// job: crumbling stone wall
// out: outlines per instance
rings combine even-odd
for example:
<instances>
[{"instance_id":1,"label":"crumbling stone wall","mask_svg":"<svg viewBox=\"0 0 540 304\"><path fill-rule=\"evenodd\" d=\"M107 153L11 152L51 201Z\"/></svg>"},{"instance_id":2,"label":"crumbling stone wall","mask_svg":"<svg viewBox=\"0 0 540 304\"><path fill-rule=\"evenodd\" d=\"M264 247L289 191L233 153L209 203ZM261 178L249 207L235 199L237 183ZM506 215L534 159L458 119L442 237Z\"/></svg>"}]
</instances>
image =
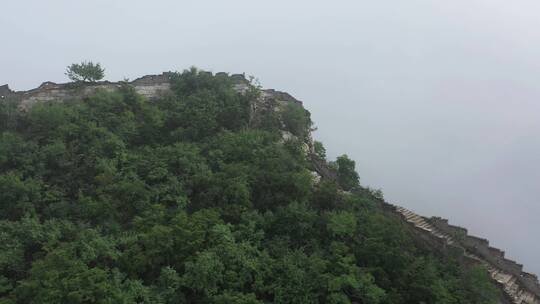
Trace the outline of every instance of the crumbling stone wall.
<instances>
[{"instance_id":1,"label":"crumbling stone wall","mask_svg":"<svg viewBox=\"0 0 540 304\"><path fill-rule=\"evenodd\" d=\"M523 266L511 260L504 258L504 251L489 246L489 242L485 239L469 235L466 229L448 224L448 220L438 217L426 218L402 207L392 205L385 202L380 202L388 214L395 215L412 228L413 234L424 243L430 245L440 252L460 252L462 262L466 265L475 265L479 264L485 266L491 277L504 293L506 299L501 299L501 303L526 304L540 304L540 285L536 276L522 271Z\"/></svg>"},{"instance_id":2,"label":"crumbling stone wall","mask_svg":"<svg viewBox=\"0 0 540 304\"><path fill-rule=\"evenodd\" d=\"M144 96L149 99L155 99L159 97L170 93L171 87L170 81L171 73L167 72L159 75L150 75L144 76L135 80L130 83L140 95Z\"/></svg>"},{"instance_id":3,"label":"crumbling stone wall","mask_svg":"<svg viewBox=\"0 0 540 304\"><path fill-rule=\"evenodd\" d=\"M10 90L10 89L8 85L7 84L5 85L0 86L0 99L4 99L8 96L14 93Z\"/></svg>"},{"instance_id":4,"label":"crumbling stone wall","mask_svg":"<svg viewBox=\"0 0 540 304\"><path fill-rule=\"evenodd\" d=\"M28 91L14 92L9 91L7 85L0 87L0 96L4 92L10 93L13 98L17 99L20 103L21 108L27 108L36 103L52 101L67 102L87 97L93 95L99 90L110 91L118 90L125 82L117 82L101 81L103 82L89 83L81 85L76 85L69 83L58 84L53 82L45 82L37 88ZM170 73L165 73L158 75L150 75L144 76L127 83L133 86L136 92L149 99L155 99L170 92Z\"/></svg>"},{"instance_id":5,"label":"crumbling stone wall","mask_svg":"<svg viewBox=\"0 0 540 304\"><path fill-rule=\"evenodd\" d=\"M499 269L514 276L518 280L520 284L540 298L540 285L537 276L523 271L523 265L509 259L505 258L505 252L499 249L491 247L488 240L473 236L467 234L467 230L464 228L451 225L447 221L449 220L438 217L432 217L429 220L436 228L458 239L460 243L466 250L477 255Z\"/></svg>"},{"instance_id":6,"label":"crumbling stone wall","mask_svg":"<svg viewBox=\"0 0 540 304\"><path fill-rule=\"evenodd\" d=\"M80 86L76 86L72 83L65 83L59 84L52 82L44 82L37 88L26 91L15 92L10 90L7 84L0 86L0 98L10 96L15 98L21 103L21 107L27 108L35 103L53 101L66 102L90 96L100 90L109 91L114 91L119 89L126 82L116 82L103 81L94 83L86 83ZM149 99L155 99L171 93L171 72L165 72L158 75L147 75L126 83L134 87L135 91L141 95ZM291 102L302 105L302 103L287 93L269 89L267 90L262 90L261 99L253 105L255 111L264 108L272 108L279 104ZM232 79L235 90L242 93L246 92L249 88L250 84L243 74L234 74L228 77ZM220 72L215 75L217 77L224 77L229 75L226 73Z\"/></svg>"}]
</instances>

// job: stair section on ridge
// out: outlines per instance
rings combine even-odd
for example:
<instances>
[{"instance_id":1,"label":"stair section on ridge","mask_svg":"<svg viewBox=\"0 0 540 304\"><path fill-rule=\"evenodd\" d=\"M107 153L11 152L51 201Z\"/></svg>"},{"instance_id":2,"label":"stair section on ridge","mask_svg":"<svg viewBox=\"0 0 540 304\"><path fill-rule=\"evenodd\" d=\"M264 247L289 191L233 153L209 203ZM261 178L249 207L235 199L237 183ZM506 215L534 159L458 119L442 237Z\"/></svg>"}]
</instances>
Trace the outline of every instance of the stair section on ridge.
<instances>
[{"instance_id":1,"label":"stair section on ridge","mask_svg":"<svg viewBox=\"0 0 540 304\"><path fill-rule=\"evenodd\" d=\"M447 244L459 247L463 249L467 257L476 261L487 269L491 278L501 286L507 297L511 300L513 304L540 304L540 300L534 294L520 286L519 282L515 276L495 267L495 266L476 255L468 251L449 235L439 230L425 218L405 208L398 206L393 206L395 210L404 220L415 228L427 232L437 239L441 240Z\"/></svg>"}]
</instances>

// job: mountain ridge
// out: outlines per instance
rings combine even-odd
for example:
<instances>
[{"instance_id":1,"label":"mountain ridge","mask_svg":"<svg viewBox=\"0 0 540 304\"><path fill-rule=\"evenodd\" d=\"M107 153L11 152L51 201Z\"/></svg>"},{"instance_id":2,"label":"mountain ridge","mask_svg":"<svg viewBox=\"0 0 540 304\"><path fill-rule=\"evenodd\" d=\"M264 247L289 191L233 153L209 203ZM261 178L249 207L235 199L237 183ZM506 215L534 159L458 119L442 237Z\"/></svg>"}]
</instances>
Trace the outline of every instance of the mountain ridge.
<instances>
[{"instance_id":1,"label":"mountain ridge","mask_svg":"<svg viewBox=\"0 0 540 304\"><path fill-rule=\"evenodd\" d=\"M508 303L523 304L540 304L540 287L537 276L523 271L523 266L504 257L504 251L490 247L487 240L467 235L466 229L448 224L448 220L436 217L429 218L421 217L402 207L392 205L383 201L379 200L382 207L389 215L398 218L411 228L415 236L427 242L430 246L446 253L458 250L463 258L464 263L482 264L488 268L491 277L508 298ZM85 98L94 94L99 91L105 91L110 92L118 90L125 85L129 85L139 94L150 100L155 100L171 93L171 72L167 72L157 75L147 75L131 81L115 82L105 81L74 86L70 83L59 84L51 82L45 82L38 87L27 91L11 91L7 85L0 86L0 101L16 102L21 110L27 110L35 104L54 101L68 102ZM267 113L277 111L278 106L286 105L290 103L303 106L303 103L287 93L270 89L264 89L256 100L252 101L250 105L250 123L257 123L258 119ZM304 150L308 154L313 166L315 179L336 179L336 171L315 153L314 144L310 131L304 138ZM244 93L250 89L252 85L243 74L236 74L216 73L215 77L230 77L233 81L234 90L240 93ZM296 136L282 129L281 136L285 139Z\"/></svg>"}]
</instances>

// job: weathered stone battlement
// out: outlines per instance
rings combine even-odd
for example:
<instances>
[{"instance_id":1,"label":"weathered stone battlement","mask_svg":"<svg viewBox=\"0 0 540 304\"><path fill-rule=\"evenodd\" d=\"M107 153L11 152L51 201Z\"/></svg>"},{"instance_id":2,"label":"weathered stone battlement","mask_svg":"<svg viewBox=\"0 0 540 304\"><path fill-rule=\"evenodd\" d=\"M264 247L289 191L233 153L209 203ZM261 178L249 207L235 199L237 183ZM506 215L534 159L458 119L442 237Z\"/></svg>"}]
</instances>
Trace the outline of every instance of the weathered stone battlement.
<instances>
[{"instance_id":1,"label":"weathered stone battlement","mask_svg":"<svg viewBox=\"0 0 540 304\"><path fill-rule=\"evenodd\" d=\"M466 250L477 255L499 269L512 275L528 290L532 292L540 299L540 285L537 276L523 271L523 265L509 259L505 258L505 252L499 249L490 246L488 240L469 235L467 234L467 230L463 228L455 226L449 224L447 219L445 219L438 217L433 217L427 220L434 225L438 229L450 235L459 241Z\"/></svg>"},{"instance_id":2,"label":"weathered stone battlement","mask_svg":"<svg viewBox=\"0 0 540 304\"><path fill-rule=\"evenodd\" d=\"M13 90L12 92L7 84L5 85L0 86L0 99L2 99L9 95L13 93Z\"/></svg>"},{"instance_id":3,"label":"weathered stone battlement","mask_svg":"<svg viewBox=\"0 0 540 304\"><path fill-rule=\"evenodd\" d=\"M447 251L460 252L464 260L469 264L480 264L486 267L491 277L504 292L508 302L516 304L540 304L540 286L537 276L523 271L523 265L517 263L504 257L504 251L490 246L488 240L474 236L468 235L467 229L449 224L448 220L438 217L425 218L405 208L384 203L384 209L399 216L406 223L412 226L417 236L440 250Z\"/></svg>"},{"instance_id":4,"label":"weathered stone battlement","mask_svg":"<svg viewBox=\"0 0 540 304\"><path fill-rule=\"evenodd\" d=\"M42 102L53 101L66 102L87 97L95 93L99 90L110 91L118 90L125 82L116 82L102 81L94 83L86 83L79 85L75 85L72 83L65 83L59 84L52 82L44 82L37 88L26 91L21 91L15 92L10 90L8 85L0 86L0 98L14 100L20 102L21 108L27 108L35 103ZM154 99L164 94L170 93L170 79L171 73L164 73L159 75L150 75L144 76L128 83L140 94L150 99Z\"/></svg>"},{"instance_id":5,"label":"weathered stone battlement","mask_svg":"<svg viewBox=\"0 0 540 304\"><path fill-rule=\"evenodd\" d=\"M52 101L67 102L84 98L96 93L98 90L111 91L117 90L127 82L118 82L103 81L92 83L86 83L76 86L72 83L63 83L59 84L52 82L44 82L37 88L26 91L12 91L7 84L0 86L0 100L14 100L19 102L22 108L27 108L35 103ZM171 92L171 77L173 73L169 72L165 72L158 75L147 75L126 83L133 87L137 93L151 100L157 99ZM282 103L293 102L301 105L302 103L287 93L278 91L272 89L262 90L261 103ZM229 76L227 73L220 72L215 74L216 77L230 77L236 90L243 93L249 89L250 84L243 74L234 74ZM211 74L211 72L201 72Z\"/></svg>"}]
</instances>

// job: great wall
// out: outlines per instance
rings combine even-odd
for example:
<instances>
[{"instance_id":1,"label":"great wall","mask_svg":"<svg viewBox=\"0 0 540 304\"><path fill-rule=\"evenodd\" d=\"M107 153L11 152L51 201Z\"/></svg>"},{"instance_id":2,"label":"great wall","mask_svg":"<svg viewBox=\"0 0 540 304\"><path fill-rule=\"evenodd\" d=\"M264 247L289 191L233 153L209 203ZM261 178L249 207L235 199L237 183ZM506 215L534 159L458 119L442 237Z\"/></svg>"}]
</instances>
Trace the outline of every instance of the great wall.
<instances>
[{"instance_id":1,"label":"great wall","mask_svg":"<svg viewBox=\"0 0 540 304\"><path fill-rule=\"evenodd\" d=\"M466 228L450 225L447 220L439 217L433 217L429 218L421 216L405 208L382 202L384 209L394 215L411 227L416 236L442 252L460 256L464 264L479 264L485 266L491 277L503 292L505 296L501 303L524 304L540 304L540 285L536 275L523 271L523 265L517 263L504 257L505 253L499 249L491 247L488 240L468 235Z\"/></svg>"},{"instance_id":2,"label":"great wall","mask_svg":"<svg viewBox=\"0 0 540 304\"><path fill-rule=\"evenodd\" d=\"M466 229L448 224L448 220L437 217L428 218L416 214L408 209L381 201L381 205L386 213L402 221L419 241L432 247L436 250L445 253L459 256L464 264L483 265L488 270L489 274L498 287L502 290L504 297L500 303L525 304L540 304L540 286L537 276L523 271L524 266L506 258L504 251L491 247L488 240L469 235ZM112 82L106 81L87 84L75 87L71 84L59 84L51 82L45 82L37 88L27 91L11 91L7 85L0 86L0 101L12 101L18 103L20 109L24 110L36 103L54 101L66 102L90 96L100 90L111 91L118 90L122 85L129 84L140 94L150 100L154 100L171 93L171 73L166 72L159 75L147 75L130 82ZM302 105L302 103L287 93L268 89L262 91L260 98L251 104L252 116L269 111L275 111L277 105L292 102ZM313 152L311 139L310 135L306 144L315 170L319 177L335 179L335 174L329 169L324 160L319 159ZM244 92L249 89L250 84L243 75L238 74L229 76L233 79L235 89L239 92ZM217 73L216 76L229 75L224 73Z\"/></svg>"},{"instance_id":3,"label":"great wall","mask_svg":"<svg viewBox=\"0 0 540 304\"><path fill-rule=\"evenodd\" d=\"M0 86L0 100L13 100L19 103L21 108L26 108L37 102L57 101L68 102L72 100L83 98L91 95L99 90L112 91L119 89L124 83L122 82L115 82L104 81L100 82L84 84L83 86L75 86L70 83L59 84L51 82L44 82L37 88L26 91L11 91L7 85ZM129 85L133 86L138 93L150 99L154 99L170 91L170 73L164 73L160 75L150 75L144 76L128 83Z\"/></svg>"}]
</instances>

